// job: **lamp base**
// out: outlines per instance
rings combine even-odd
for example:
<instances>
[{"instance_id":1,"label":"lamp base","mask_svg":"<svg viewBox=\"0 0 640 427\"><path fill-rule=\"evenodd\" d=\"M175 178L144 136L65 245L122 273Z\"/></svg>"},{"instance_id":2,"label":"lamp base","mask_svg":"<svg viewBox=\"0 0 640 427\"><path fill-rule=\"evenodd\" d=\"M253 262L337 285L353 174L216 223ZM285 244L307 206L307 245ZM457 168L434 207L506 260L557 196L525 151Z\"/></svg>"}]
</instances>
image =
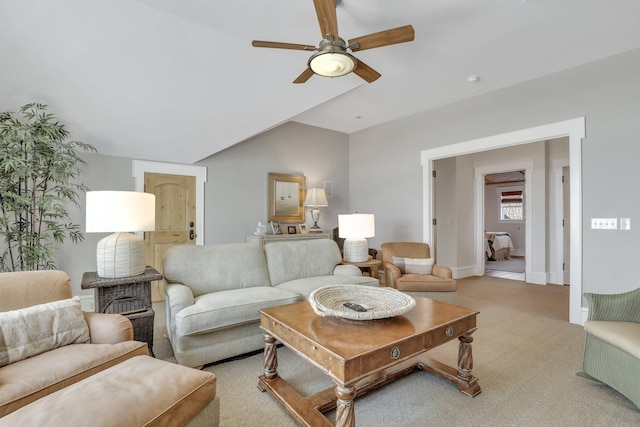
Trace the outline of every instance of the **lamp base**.
<instances>
[{"instance_id":1,"label":"lamp base","mask_svg":"<svg viewBox=\"0 0 640 427\"><path fill-rule=\"evenodd\" d=\"M97 249L97 273L98 277L107 278L118 278L138 275L144 273L145 269L144 243L143 239L130 233L114 233L98 241Z\"/></svg>"},{"instance_id":2,"label":"lamp base","mask_svg":"<svg viewBox=\"0 0 640 427\"><path fill-rule=\"evenodd\" d=\"M368 260L368 241L364 238L348 238L344 241L343 250L343 257L344 261L349 262L364 262Z\"/></svg>"}]
</instances>

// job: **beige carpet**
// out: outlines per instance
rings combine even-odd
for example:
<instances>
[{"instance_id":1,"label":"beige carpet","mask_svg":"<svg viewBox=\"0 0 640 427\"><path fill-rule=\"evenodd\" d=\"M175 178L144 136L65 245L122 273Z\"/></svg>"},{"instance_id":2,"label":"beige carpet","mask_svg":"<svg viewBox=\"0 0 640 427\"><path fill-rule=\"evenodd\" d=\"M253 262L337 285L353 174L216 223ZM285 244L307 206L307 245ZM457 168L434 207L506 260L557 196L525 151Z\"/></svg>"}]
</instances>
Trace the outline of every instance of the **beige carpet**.
<instances>
[{"instance_id":1,"label":"beige carpet","mask_svg":"<svg viewBox=\"0 0 640 427\"><path fill-rule=\"evenodd\" d=\"M473 342L474 370L483 391L475 399L464 395L448 382L423 372L416 372L356 400L356 425L361 426L623 426L640 425L640 410L624 397L608 387L573 375L579 369L583 340L583 329L562 319L557 307L544 312L544 294L551 294L547 302L565 298L568 288L551 286L518 285L522 295L543 300L537 303L528 300L514 305L515 297L510 283L487 277L461 280L459 303L479 309L478 326ZM262 372L262 354L257 354L243 359L207 366L206 370L214 372L218 379L218 393L221 399L221 425L225 427L245 426L276 427L296 425L268 393L261 393L256 387L258 375ZM279 347L279 374L302 393L309 394L331 386L331 381L288 349ZM160 359L174 360L160 321L165 318L159 303L158 307L155 352ZM455 366L457 354L457 341L428 352L431 357ZM510 294L501 297L502 287Z\"/></svg>"}]
</instances>

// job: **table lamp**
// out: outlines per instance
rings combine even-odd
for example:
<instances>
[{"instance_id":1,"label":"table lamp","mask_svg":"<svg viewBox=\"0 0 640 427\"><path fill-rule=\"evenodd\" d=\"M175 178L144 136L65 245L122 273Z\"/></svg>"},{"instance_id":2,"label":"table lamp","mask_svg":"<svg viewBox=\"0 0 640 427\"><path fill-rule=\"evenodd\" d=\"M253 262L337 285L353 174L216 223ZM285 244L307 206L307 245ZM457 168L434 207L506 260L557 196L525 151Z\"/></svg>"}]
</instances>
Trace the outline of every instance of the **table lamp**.
<instances>
[{"instance_id":1,"label":"table lamp","mask_svg":"<svg viewBox=\"0 0 640 427\"><path fill-rule=\"evenodd\" d=\"M375 223L373 214L360 214L356 213L354 214L338 215L339 238L345 238L343 249L343 260L349 262L363 262L367 261L369 256L368 249L368 243L366 239L375 235Z\"/></svg>"},{"instance_id":2,"label":"table lamp","mask_svg":"<svg viewBox=\"0 0 640 427\"><path fill-rule=\"evenodd\" d=\"M328 203L325 191L323 188L311 188L307 190L305 199L303 203L305 207L312 207L311 213L314 224L309 230L310 233L321 233L322 229L318 225L317 223L320 217L320 212L319 207L327 207Z\"/></svg>"},{"instance_id":3,"label":"table lamp","mask_svg":"<svg viewBox=\"0 0 640 427\"><path fill-rule=\"evenodd\" d=\"M145 267L144 239L129 232L148 231L155 231L155 195L147 193L123 191L91 191L86 193L86 232L112 232L114 233L100 240L97 246L97 276L104 278L115 278L133 276L144 273Z\"/></svg>"}]
</instances>

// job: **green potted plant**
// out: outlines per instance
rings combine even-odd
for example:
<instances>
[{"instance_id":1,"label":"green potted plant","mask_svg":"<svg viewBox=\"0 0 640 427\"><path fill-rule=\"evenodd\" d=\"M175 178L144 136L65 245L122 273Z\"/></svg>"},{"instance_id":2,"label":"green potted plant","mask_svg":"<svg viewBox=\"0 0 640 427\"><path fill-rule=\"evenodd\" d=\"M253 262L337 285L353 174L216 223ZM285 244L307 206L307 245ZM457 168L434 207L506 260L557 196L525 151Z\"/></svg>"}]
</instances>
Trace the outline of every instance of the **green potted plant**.
<instances>
[{"instance_id":1,"label":"green potted plant","mask_svg":"<svg viewBox=\"0 0 640 427\"><path fill-rule=\"evenodd\" d=\"M77 206L80 195L88 189L82 184L76 182L81 167L87 164L78 155L78 150L96 152L94 146L76 141L68 141L69 133L44 104L31 103L20 108L18 112L0 112L0 242L1 260L0 271L17 271L55 269L55 244L62 244L67 238L76 243L84 239L78 225L72 222L67 208L71 202Z\"/></svg>"}]
</instances>

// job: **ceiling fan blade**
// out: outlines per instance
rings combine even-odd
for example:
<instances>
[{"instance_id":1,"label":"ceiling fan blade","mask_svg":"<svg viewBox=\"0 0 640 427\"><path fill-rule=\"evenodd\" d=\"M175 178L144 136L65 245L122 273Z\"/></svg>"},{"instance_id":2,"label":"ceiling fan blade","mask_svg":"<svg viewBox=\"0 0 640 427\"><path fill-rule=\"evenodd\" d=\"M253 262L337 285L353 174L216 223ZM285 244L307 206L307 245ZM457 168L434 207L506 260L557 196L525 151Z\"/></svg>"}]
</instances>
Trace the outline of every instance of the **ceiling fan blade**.
<instances>
[{"instance_id":1,"label":"ceiling fan blade","mask_svg":"<svg viewBox=\"0 0 640 427\"><path fill-rule=\"evenodd\" d=\"M314 75L314 73L309 66L308 68L303 71L293 82L294 84L305 83L310 77Z\"/></svg>"},{"instance_id":2,"label":"ceiling fan blade","mask_svg":"<svg viewBox=\"0 0 640 427\"><path fill-rule=\"evenodd\" d=\"M338 40L338 30L336 9L335 0L314 0L314 3L318 20L320 25L321 35L323 39L329 34L333 35L334 39Z\"/></svg>"},{"instance_id":3,"label":"ceiling fan blade","mask_svg":"<svg viewBox=\"0 0 640 427\"><path fill-rule=\"evenodd\" d=\"M413 41L415 36L414 28L410 25L404 26L375 33L348 40L349 45L356 43L360 46L351 48L352 51L357 51L406 42Z\"/></svg>"},{"instance_id":4,"label":"ceiling fan blade","mask_svg":"<svg viewBox=\"0 0 640 427\"><path fill-rule=\"evenodd\" d=\"M286 49L301 50L310 51L317 50L315 46L299 44L266 41L254 40L252 42L252 46L256 47L273 48Z\"/></svg>"},{"instance_id":5,"label":"ceiling fan blade","mask_svg":"<svg viewBox=\"0 0 640 427\"><path fill-rule=\"evenodd\" d=\"M353 72L360 77L369 83L371 83L381 77L381 74L376 71L367 65L363 62L357 59L357 64Z\"/></svg>"}]
</instances>

